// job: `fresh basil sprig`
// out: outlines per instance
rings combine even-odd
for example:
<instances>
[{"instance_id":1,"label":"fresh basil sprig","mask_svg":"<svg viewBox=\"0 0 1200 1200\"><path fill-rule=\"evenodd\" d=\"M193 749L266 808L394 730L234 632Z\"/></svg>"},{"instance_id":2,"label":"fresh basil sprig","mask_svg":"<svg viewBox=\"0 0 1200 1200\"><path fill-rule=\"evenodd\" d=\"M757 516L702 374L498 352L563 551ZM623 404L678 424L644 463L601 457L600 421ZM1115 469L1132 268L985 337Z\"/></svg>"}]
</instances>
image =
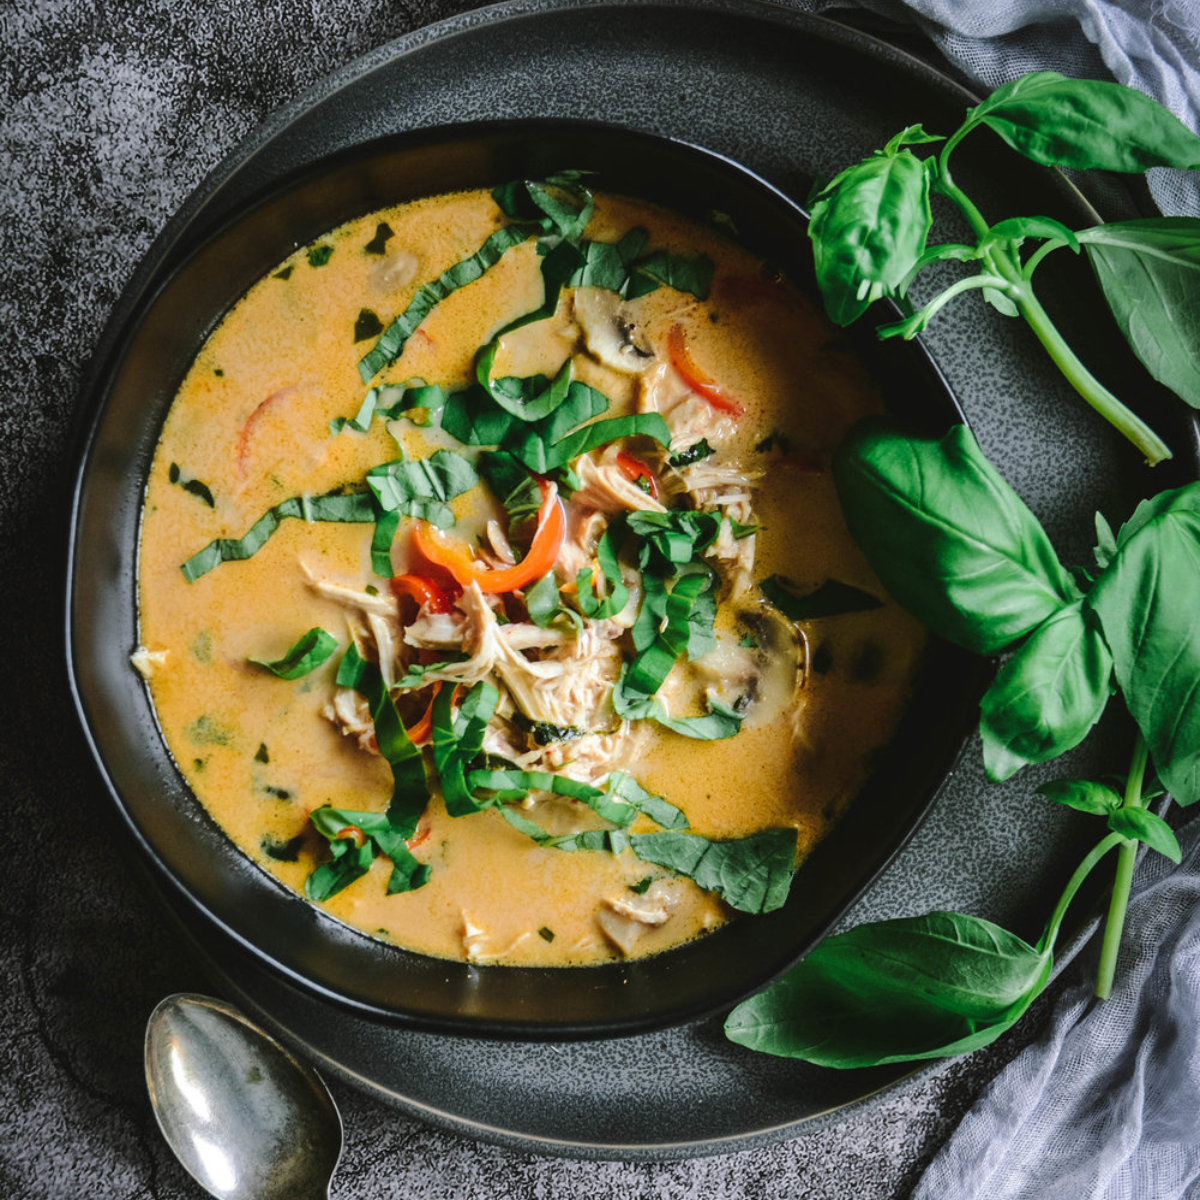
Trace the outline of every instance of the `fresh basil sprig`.
<instances>
[{"instance_id":1,"label":"fresh basil sprig","mask_svg":"<svg viewBox=\"0 0 1200 1200\"><path fill-rule=\"evenodd\" d=\"M977 273L964 275L902 321L879 329L880 336L914 337L952 299L974 289L1003 314L1023 317L1077 392L1141 451L1151 465L1171 456L1162 439L1091 374L1062 337L1032 289L1032 275L1053 249L1086 250L1105 298L1133 350L1151 374L1194 407L1200 407L1200 288L1200 218L1161 218L1106 225L1076 233L1046 216L1014 217L992 225L951 177L950 158L957 145L976 128L989 128L1019 153L1042 165L1139 173L1153 167L1200 169L1200 138L1158 103L1137 90L1113 83L1067 79L1055 72L1037 72L1004 85L967 113L963 125L948 138L937 138L912 125L870 157L846 169L815 194L810 225L818 279L830 317L843 326L860 317L872 301L888 295L907 305L912 282L932 263L951 260L974 264ZM975 242L927 245L932 228L929 195L943 195L959 208L971 227ZM941 141L937 154L922 158L909 147ZM1034 241L1041 244L1027 256L1023 248Z\"/></svg>"}]
</instances>

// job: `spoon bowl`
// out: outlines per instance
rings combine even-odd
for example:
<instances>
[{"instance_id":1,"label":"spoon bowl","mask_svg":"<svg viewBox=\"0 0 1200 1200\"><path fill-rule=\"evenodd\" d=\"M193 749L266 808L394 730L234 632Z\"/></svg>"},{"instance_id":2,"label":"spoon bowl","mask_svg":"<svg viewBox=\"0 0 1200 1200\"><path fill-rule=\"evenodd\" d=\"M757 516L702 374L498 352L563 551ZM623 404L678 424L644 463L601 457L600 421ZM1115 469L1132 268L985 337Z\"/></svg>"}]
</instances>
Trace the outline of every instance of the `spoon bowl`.
<instances>
[{"instance_id":1,"label":"spoon bowl","mask_svg":"<svg viewBox=\"0 0 1200 1200\"><path fill-rule=\"evenodd\" d=\"M232 1006L211 997L182 993L169 996L158 1004L148 1020L145 1043L145 1073L151 1104L164 1137L184 1167L211 1195L227 1200L327 1200L329 1184L343 1148L342 1122L334 1101L316 1073Z\"/></svg>"}]
</instances>

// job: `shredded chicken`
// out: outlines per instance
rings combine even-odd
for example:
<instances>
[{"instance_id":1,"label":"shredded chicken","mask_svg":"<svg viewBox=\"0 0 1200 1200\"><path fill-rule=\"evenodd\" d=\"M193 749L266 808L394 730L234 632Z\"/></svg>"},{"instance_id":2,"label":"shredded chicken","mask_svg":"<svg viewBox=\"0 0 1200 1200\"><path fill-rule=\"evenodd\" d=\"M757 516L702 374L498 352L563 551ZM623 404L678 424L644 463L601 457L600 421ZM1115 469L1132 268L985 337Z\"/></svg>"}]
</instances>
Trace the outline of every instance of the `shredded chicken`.
<instances>
[{"instance_id":1,"label":"shredded chicken","mask_svg":"<svg viewBox=\"0 0 1200 1200\"><path fill-rule=\"evenodd\" d=\"M486 930L476 924L464 909L463 914L463 931L462 940L468 962L473 963L492 961L510 954L532 935L528 932L524 932L519 935L506 947L496 950L489 950L486 946L489 937Z\"/></svg>"},{"instance_id":2,"label":"shredded chicken","mask_svg":"<svg viewBox=\"0 0 1200 1200\"><path fill-rule=\"evenodd\" d=\"M512 650L542 649L561 645L571 639L563 630L555 628L541 628L531 623L518 622L498 627L497 632L499 637L506 642Z\"/></svg>"},{"instance_id":3,"label":"shredded chicken","mask_svg":"<svg viewBox=\"0 0 1200 1200\"><path fill-rule=\"evenodd\" d=\"M572 502L583 507L611 514L632 510L666 512L665 507L626 476L616 462L617 448L610 447L604 451L586 455L579 459L575 469L583 485L572 495Z\"/></svg>"},{"instance_id":4,"label":"shredded chicken","mask_svg":"<svg viewBox=\"0 0 1200 1200\"><path fill-rule=\"evenodd\" d=\"M338 583L326 578L318 577L302 559L300 564L312 588L319 594L348 608L362 613L395 618L396 614L396 604L390 596L376 595Z\"/></svg>"},{"instance_id":5,"label":"shredded chicken","mask_svg":"<svg viewBox=\"0 0 1200 1200\"><path fill-rule=\"evenodd\" d=\"M671 433L670 449L675 452L685 449L705 438L714 444L729 438L736 428L731 417L718 411L704 399L694 394L670 364L662 361L645 373L640 382L638 406L640 412L657 412L662 415Z\"/></svg>"},{"instance_id":6,"label":"shredded chicken","mask_svg":"<svg viewBox=\"0 0 1200 1200\"><path fill-rule=\"evenodd\" d=\"M723 523L717 540L707 553L727 568L733 599L743 595L750 587L756 549L756 535L752 534L740 539L734 537L731 522L747 525L754 523L753 501L755 488L762 475L762 470L742 467L732 463L705 459L681 469L676 473L678 484L699 511L717 512L730 519Z\"/></svg>"},{"instance_id":7,"label":"shredded chicken","mask_svg":"<svg viewBox=\"0 0 1200 1200\"><path fill-rule=\"evenodd\" d=\"M555 567L556 574L568 583L573 583L579 571L593 565L595 558L596 546L608 523L604 514L576 503L572 500L565 505L566 517L566 532Z\"/></svg>"},{"instance_id":8,"label":"shredded chicken","mask_svg":"<svg viewBox=\"0 0 1200 1200\"><path fill-rule=\"evenodd\" d=\"M169 650L157 650L153 651L143 646L139 646L130 656L131 663L145 679L149 680L156 671L166 665L169 655Z\"/></svg>"},{"instance_id":9,"label":"shredded chicken","mask_svg":"<svg viewBox=\"0 0 1200 1200\"><path fill-rule=\"evenodd\" d=\"M471 685L483 679L496 667L498 649L502 644L497 635L498 626L495 614L487 602L476 582L472 582L463 592L456 604L465 617L461 650L469 656L463 661L441 665L424 673L423 682L439 681Z\"/></svg>"},{"instance_id":10,"label":"shredded chicken","mask_svg":"<svg viewBox=\"0 0 1200 1200\"><path fill-rule=\"evenodd\" d=\"M395 616L385 617L369 612L366 619L375 648L376 656L384 686L390 690L397 682L397 668L399 661L399 624Z\"/></svg>"},{"instance_id":11,"label":"shredded chicken","mask_svg":"<svg viewBox=\"0 0 1200 1200\"><path fill-rule=\"evenodd\" d=\"M351 688L337 688L333 701L325 705L321 713L336 726L344 736L354 737L360 748L371 753L378 753L374 732L374 726L368 702L361 694Z\"/></svg>"},{"instance_id":12,"label":"shredded chicken","mask_svg":"<svg viewBox=\"0 0 1200 1200\"><path fill-rule=\"evenodd\" d=\"M467 618L462 612L430 612L422 607L418 611L417 617L404 628L404 642L413 648L440 650L461 650L466 636Z\"/></svg>"}]
</instances>

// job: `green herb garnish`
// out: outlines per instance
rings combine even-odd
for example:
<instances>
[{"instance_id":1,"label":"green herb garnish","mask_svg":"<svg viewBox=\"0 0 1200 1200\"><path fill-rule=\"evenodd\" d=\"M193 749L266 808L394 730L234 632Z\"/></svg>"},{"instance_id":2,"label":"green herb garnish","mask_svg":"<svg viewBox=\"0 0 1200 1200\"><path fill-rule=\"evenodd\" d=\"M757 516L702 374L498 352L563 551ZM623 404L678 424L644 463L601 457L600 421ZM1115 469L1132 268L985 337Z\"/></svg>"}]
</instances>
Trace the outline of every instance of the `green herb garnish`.
<instances>
[{"instance_id":1,"label":"green herb garnish","mask_svg":"<svg viewBox=\"0 0 1200 1200\"><path fill-rule=\"evenodd\" d=\"M272 661L250 658L246 661L265 668L280 678L290 680L301 678L328 660L338 647L338 639L321 628L313 627L300 637L288 650L282 658Z\"/></svg>"},{"instance_id":2,"label":"green herb garnish","mask_svg":"<svg viewBox=\"0 0 1200 1200\"><path fill-rule=\"evenodd\" d=\"M992 226L950 175L950 156L957 145L974 130L986 126L1022 155L1044 165L1140 173L1152 167L1200 168L1200 139L1163 107L1139 91L1113 83L1067 79L1053 72L1036 72L1002 86L967 114L964 123L948 139L929 135L918 125L908 127L872 156L842 172L815 195L810 228L818 279L830 317L844 326L861 316L871 302L885 295L906 301L912 283L928 265L948 259L973 264L978 273L961 277L906 319L880 329L880 336L915 337L947 302L973 289L1002 314L1024 318L1077 392L1141 451L1151 465L1171 456L1168 448L1148 426L1092 375L1064 340L1033 291L1031 277L1050 252L1062 248L1087 252L1113 316L1149 372L1192 406L1200 408L1200 291L1195 282L1200 265L1200 218L1166 218L1114 223L1076 232L1047 217L1010 217ZM971 241L929 246L931 193L943 195L958 207L971 229ZM937 154L921 159L911 147L942 143ZM1022 255L1029 242L1041 243L1032 254Z\"/></svg>"},{"instance_id":3,"label":"green herb garnish","mask_svg":"<svg viewBox=\"0 0 1200 1200\"><path fill-rule=\"evenodd\" d=\"M334 251L333 245L319 245L309 250L307 254L307 260L310 267L318 268L326 265L329 261Z\"/></svg>"},{"instance_id":4,"label":"green herb garnish","mask_svg":"<svg viewBox=\"0 0 1200 1200\"><path fill-rule=\"evenodd\" d=\"M215 507L214 499L211 491L207 485L195 478L183 478L181 471L176 463L171 463L168 470L168 477L170 482L176 484L186 491L195 496L211 508Z\"/></svg>"},{"instance_id":5,"label":"green herb garnish","mask_svg":"<svg viewBox=\"0 0 1200 1200\"><path fill-rule=\"evenodd\" d=\"M275 532L284 519L292 518L310 521L353 523L368 523L376 520L376 510L370 493L334 491L318 497L293 497L270 509L239 539L217 538L184 563L181 569L189 582L193 582L223 562L244 560L253 556Z\"/></svg>"},{"instance_id":6,"label":"green herb garnish","mask_svg":"<svg viewBox=\"0 0 1200 1200\"><path fill-rule=\"evenodd\" d=\"M357 316L353 329L353 339L355 343L372 338L381 333L384 327L377 314L372 310L363 307Z\"/></svg>"},{"instance_id":7,"label":"green herb garnish","mask_svg":"<svg viewBox=\"0 0 1200 1200\"><path fill-rule=\"evenodd\" d=\"M386 251L386 243L394 236L394 232L387 223L381 222L377 224L376 230L372 238L364 247L364 253L381 257Z\"/></svg>"}]
</instances>

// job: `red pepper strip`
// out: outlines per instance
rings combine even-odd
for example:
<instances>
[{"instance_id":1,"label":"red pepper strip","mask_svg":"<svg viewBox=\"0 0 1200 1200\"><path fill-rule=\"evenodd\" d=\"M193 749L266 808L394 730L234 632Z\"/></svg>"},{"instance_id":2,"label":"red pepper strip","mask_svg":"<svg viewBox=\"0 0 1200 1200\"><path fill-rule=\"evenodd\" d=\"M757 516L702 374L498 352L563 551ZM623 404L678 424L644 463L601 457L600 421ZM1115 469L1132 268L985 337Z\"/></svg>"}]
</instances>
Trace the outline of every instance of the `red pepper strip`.
<instances>
[{"instance_id":1,"label":"red pepper strip","mask_svg":"<svg viewBox=\"0 0 1200 1200\"><path fill-rule=\"evenodd\" d=\"M414 545L429 561L446 569L462 587L477 583L483 593L507 593L539 580L550 571L558 557L565 534L565 515L556 490L546 480L538 480L543 499L538 514L537 528L528 553L520 563L510 567L493 569L473 559L468 545L450 542L441 531L424 521L416 522L413 535Z\"/></svg>"},{"instance_id":2,"label":"red pepper strip","mask_svg":"<svg viewBox=\"0 0 1200 1200\"><path fill-rule=\"evenodd\" d=\"M668 351L671 364L691 390L703 398L714 408L736 418L745 414L745 408L727 393L725 389L699 370L690 357L687 346L686 335L682 324L676 323L668 335Z\"/></svg>"},{"instance_id":3,"label":"red pepper strip","mask_svg":"<svg viewBox=\"0 0 1200 1200\"><path fill-rule=\"evenodd\" d=\"M391 590L398 601L403 595L412 598L419 607L424 607L428 612L442 613L449 612L452 607L452 600L435 581L428 577L415 574L407 574L394 577L390 581Z\"/></svg>"},{"instance_id":4,"label":"red pepper strip","mask_svg":"<svg viewBox=\"0 0 1200 1200\"><path fill-rule=\"evenodd\" d=\"M441 681L433 683L429 704L423 716L405 731L414 745L422 745L430 740L432 729L432 715L433 705L441 686Z\"/></svg>"},{"instance_id":5,"label":"red pepper strip","mask_svg":"<svg viewBox=\"0 0 1200 1200\"><path fill-rule=\"evenodd\" d=\"M431 824L425 824L422 829L420 827L412 839L407 840L406 845L410 851L425 842L429 837L431 833Z\"/></svg>"},{"instance_id":6,"label":"red pepper strip","mask_svg":"<svg viewBox=\"0 0 1200 1200\"><path fill-rule=\"evenodd\" d=\"M341 829L336 835L335 840L340 839L352 839L355 843L356 847L360 848L365 844L367 839L364 831L357 825L348 824Z\"/></svg>"},{"instance_id":7,"label":"red pepper strip","mask_svg":"<svg viewBox=\"0 0 1200 1200\"><path fill-rule=\"evenodd\" d=\"M616 464L622 472L630 481L635 482L640 478L646 480L649 486L649 495L655 500L659 500L660 492L658 480L648 464L637 456L625 451L619 451L616 457Z\"/></svg>"}]
</instances>

